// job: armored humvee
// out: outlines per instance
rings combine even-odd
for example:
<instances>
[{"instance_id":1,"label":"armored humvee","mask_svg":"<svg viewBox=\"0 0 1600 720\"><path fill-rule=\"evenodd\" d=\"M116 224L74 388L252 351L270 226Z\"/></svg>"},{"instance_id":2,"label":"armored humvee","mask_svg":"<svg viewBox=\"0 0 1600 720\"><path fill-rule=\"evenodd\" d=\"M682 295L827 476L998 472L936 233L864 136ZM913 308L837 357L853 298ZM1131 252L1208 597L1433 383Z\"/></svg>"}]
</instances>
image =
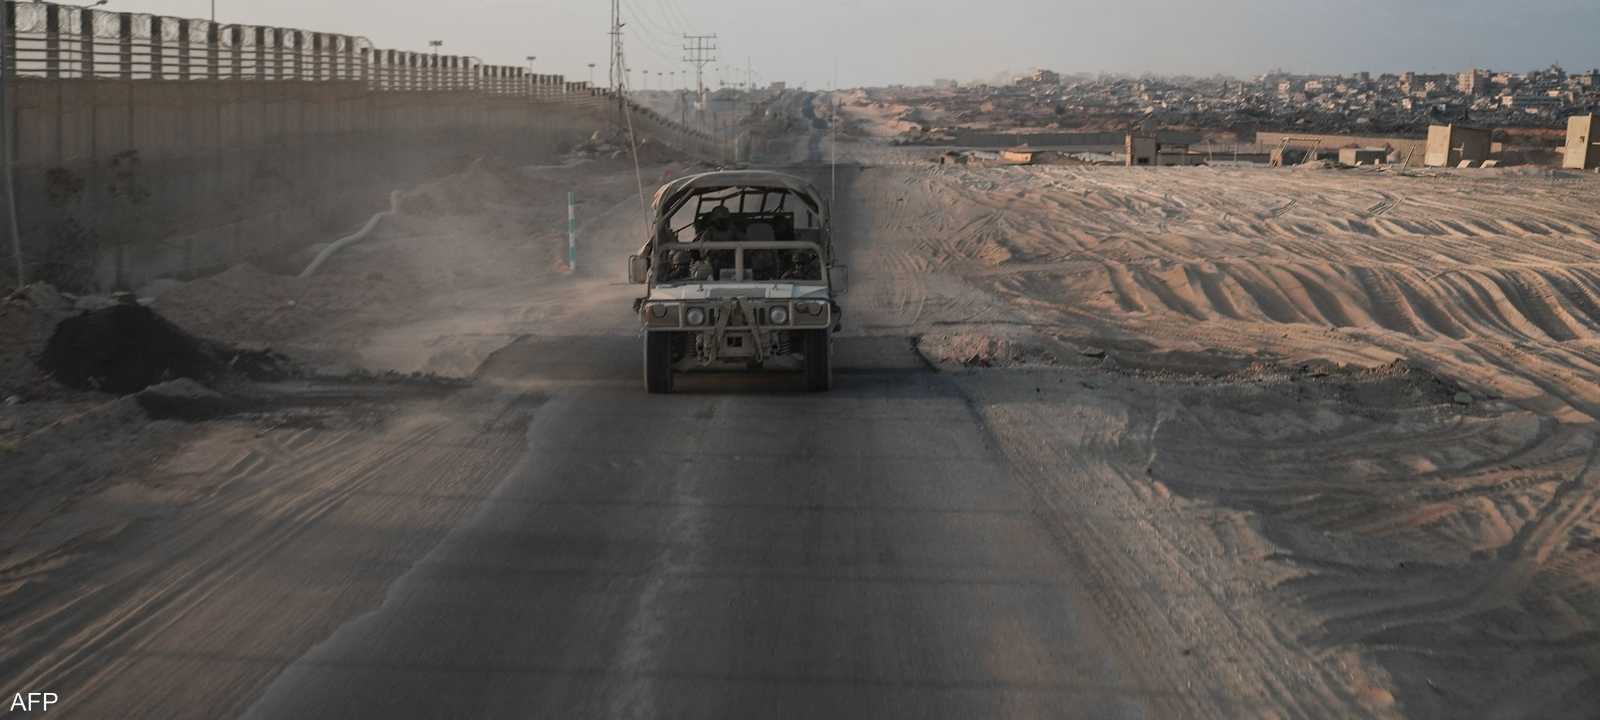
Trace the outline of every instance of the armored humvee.
<instances>
[{"instance_id":1,"label":"armored humvee","mask_svg":"<svg viewBox=\"0 0 1600 720\"><path fill-rule=\"evenodd\" d=\"M678 178L660 187L653 197L650 235L639 253L629 258L629 281L647 285L647 293L634 304L642 324L645 388L652 393L672 392L674 373L694 370L785 369L802 371L808 390L827 391L832 383L831 352L832 334L841 328L841 311L834 298L846 292L846 268L834 262L827 207L818 192L806 181L778 172L741 170L712 172Z\"/></svg>"}]
</instances>

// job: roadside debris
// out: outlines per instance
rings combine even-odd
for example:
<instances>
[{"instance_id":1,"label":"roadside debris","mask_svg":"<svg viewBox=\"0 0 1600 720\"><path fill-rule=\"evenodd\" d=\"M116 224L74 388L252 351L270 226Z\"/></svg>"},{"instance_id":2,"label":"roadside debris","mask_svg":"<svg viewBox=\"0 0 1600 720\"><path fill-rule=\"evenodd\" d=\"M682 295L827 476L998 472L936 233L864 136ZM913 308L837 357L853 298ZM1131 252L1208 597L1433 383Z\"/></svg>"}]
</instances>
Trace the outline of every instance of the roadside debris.
<instances>
[{"instance_id":1,"label":"roadside debris","mask_svg":"<svg viewBox=\"0 0 1600 720\"><path fill-rule=\"evenodd\" d=\"M57 381L72 388L129 394L178 377L211 382L233 371L254 378L270 379L291 373L287 360L268 351L243 351L195 337L143 305L124 303L63 320L58 324L39 359L39 366Z\"/></svg>"},{"instance_id":2,"label":"roadside debris","mask_svg":"<svg viewBox=\"0 0 1600 720\"><path fill-rule=\"evenodd\" d=\"M147 387L134 396L142 409L152 418L197 421L225 415L242 407L243 403L188 378L180 378Z\"/></svg>"}]
</instances>

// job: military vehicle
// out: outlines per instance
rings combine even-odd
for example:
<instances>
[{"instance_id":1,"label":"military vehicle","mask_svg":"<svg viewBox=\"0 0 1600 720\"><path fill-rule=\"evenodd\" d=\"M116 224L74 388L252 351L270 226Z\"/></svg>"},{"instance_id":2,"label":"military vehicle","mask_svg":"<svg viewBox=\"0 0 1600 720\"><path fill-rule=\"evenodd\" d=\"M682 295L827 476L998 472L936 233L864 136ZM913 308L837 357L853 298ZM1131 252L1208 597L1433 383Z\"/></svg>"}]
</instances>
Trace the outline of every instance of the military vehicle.
<instances>
[{"instance_id":1,"label":"military vehicle","mask_svg":"<svg viewBox=\"0 0 1600 720\"><path fill-rule=\"evenodd\" d=\"M675 373L711 370L793 370L802 372L807 389L826 392L832 386L832 337L841 327L841 312L835 298L846 291L847 269L835 262L827 208L820 194L805 180L774 171L739 170L710 172L676 179L660 187L653 197L650 235L640 252L629 258L629 281L647 285L646 294L635 302L642 328L645 387L651 393L671 393Z\"/></svg>"}]
</instances>

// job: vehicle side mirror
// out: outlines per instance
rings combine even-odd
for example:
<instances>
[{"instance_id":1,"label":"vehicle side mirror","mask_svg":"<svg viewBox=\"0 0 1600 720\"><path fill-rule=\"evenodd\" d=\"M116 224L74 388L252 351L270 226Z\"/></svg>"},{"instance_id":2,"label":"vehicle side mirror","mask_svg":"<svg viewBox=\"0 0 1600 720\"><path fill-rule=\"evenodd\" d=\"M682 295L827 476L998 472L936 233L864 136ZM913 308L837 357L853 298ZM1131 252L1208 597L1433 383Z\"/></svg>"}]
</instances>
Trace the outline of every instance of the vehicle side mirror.
<instances>
[{"instance_id":1,"label":"vehicle side mirror","mask_svg":"<svg viewBox=\"0 0 1600 720\"><path fill-rule=\"evenodd\" d=\"M647 282L649 270L649 257L638 255L630 255L628 259L628 282L634 284L643 284Z\"/></svg>"},{"instance_id":2,"label":"vehicle side mirror","mask_svg":"<svg viewBox=\"0 0 1600 720\"><path fill-rule=\"evenodd\" d=\"M838 295L846 294L848 286L848 270L847 266L840 265L830 266L828 272L830 288L833 294Z\"/></svg>"}]
</instances>

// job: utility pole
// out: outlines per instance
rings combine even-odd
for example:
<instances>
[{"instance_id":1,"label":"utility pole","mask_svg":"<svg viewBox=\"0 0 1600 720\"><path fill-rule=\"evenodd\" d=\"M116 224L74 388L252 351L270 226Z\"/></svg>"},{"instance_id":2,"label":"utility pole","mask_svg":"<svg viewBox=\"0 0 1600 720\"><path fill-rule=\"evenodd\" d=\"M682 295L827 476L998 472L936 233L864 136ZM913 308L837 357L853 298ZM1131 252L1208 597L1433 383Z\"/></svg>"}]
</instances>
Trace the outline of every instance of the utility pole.
<instances>
[{"instance_id":1,"label":"utility pole","mask_svg":"<svg viewBox=\"0 0 1600 720\"><path fill-rule=\"evenodd\" d=\"M696 74L696 89L702 113L707 110L706 93L704 78L704 69L706 65L718 61L715 53L717 49L716 42L717 38L716 34L706 35L686 35L684 37L684 48L685 54L684 61L694 66Z\"/></svg>"},{"instance_id":2,"label":"utility pole","mask_svg":"<svg viewBox=\"0 0 1600 720\"><path fill-rule=\"evenodd\" d=\"M616 99L617 112L625 123L634 161L636 183L639 195L642 218L646 227L649 223L648 209L637 152L637 142L631 118L632 113L626 96L629 70L624 55L622 37L622 30L626 23L621 20L620 0L612 0L612 18L610 34L612 38L611 80Z\"/></svg>"},{"instance_id":3,"label":"utility pole","mask_svg":"<svg viewBox=\"0 0 1600 720\"><path fill-rule=\"evenodd\" d=\"M612 49L610 61L610 76L608 81L613 92L620 94L626 86L626 66L623 55L622 28L626 25L621 19L620 0L612 0L612 18L610 34L612 39Z\"/></svg>"}]
</instances>

